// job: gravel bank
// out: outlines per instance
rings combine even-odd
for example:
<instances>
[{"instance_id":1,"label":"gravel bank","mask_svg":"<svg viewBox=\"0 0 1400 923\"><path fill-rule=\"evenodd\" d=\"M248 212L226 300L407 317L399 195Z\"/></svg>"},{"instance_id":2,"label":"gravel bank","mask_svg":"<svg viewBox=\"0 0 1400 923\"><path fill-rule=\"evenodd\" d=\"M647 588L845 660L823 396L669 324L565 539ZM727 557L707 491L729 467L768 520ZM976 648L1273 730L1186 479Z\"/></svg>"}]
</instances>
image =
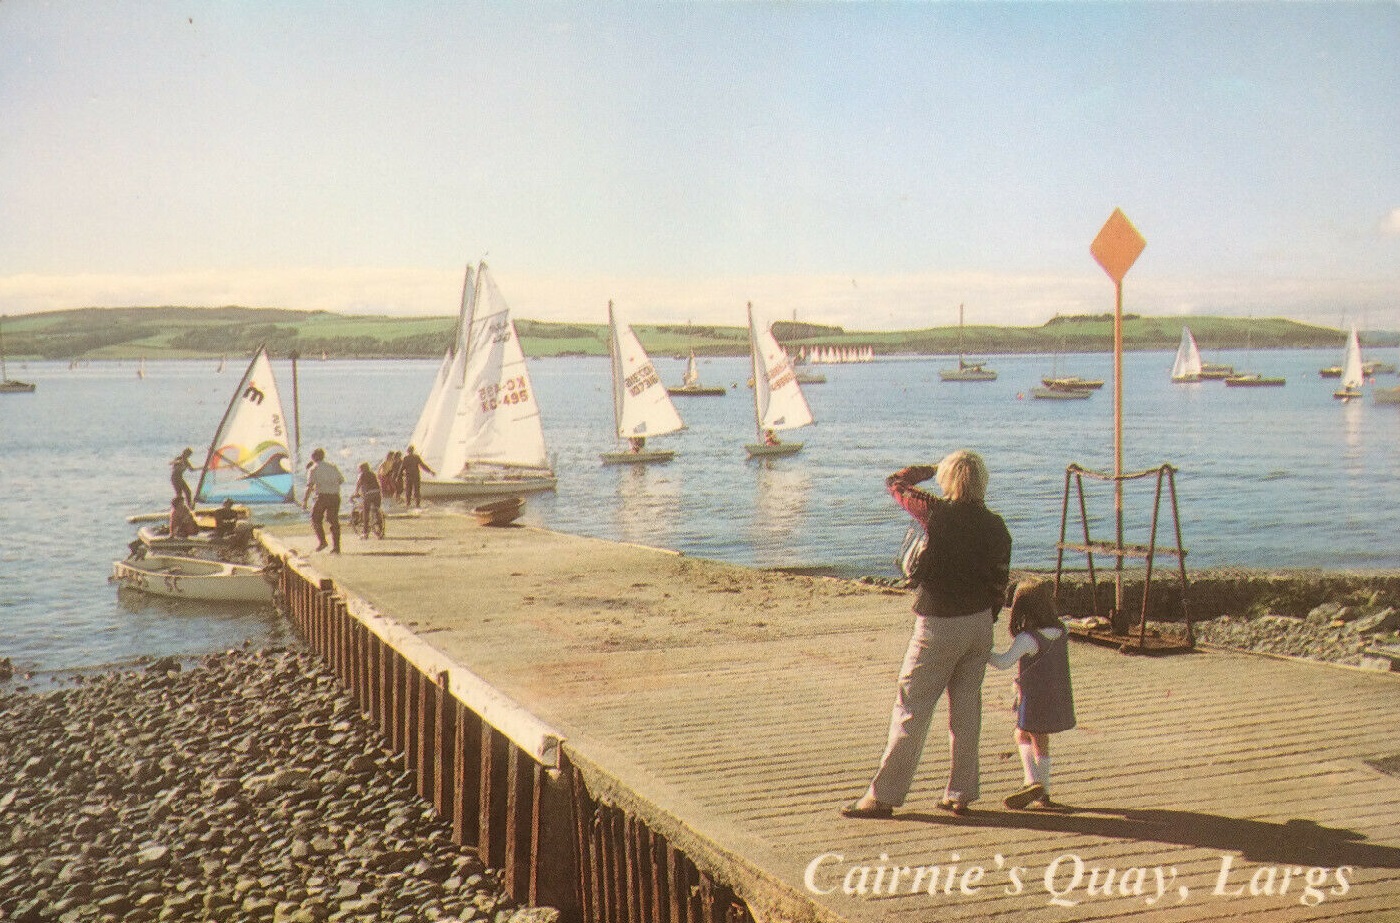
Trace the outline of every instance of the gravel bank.
<instances>
[{"instance_id":1,"label":"gravel bank","mask_svg":"<svg viewBox=\"0 0 1400 923\"><path fill-rule=\"evenodd\" d=\"M1305 616L1266 614L1222 617L1194 624L1193 628L1197 641L1254 652L1316 660L1346 665L1380 667L1365 653L1372 647L1393 642L1396 628L1400 626L1400 615L1394 607L1358 606L1330 603L1315 608Z\"/></svg>"},{"instance_id":2,"label":"gravel bank","mask_svg":"<svg viewBox=\"0 0 1400 923\"><path fill-rule=\"evenodd\" d=\"M415 795L411 776L381 748L381 739L313 656L299 649L270 649L210 655L188 670L170 658L138 671L78 678L74 686L43 693L0 692L0 920L126 923L197 920L320 923L324 921L484 921L488 923L552 923L558 915L548 908L517 908L472 852L452 845L449 826Z\"/></svg>"}]
</instances>

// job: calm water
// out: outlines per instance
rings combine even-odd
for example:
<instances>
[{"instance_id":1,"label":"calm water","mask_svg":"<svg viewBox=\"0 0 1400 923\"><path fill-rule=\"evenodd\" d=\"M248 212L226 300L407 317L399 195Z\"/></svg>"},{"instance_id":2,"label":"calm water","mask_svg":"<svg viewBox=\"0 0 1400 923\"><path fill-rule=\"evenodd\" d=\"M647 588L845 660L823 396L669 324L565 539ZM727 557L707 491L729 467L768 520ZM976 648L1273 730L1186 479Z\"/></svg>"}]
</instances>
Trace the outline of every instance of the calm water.
<instances>
[{"instance_id":1,"label":"calm water","mask_svg":"<svg viewBox=\"0 0 1400 923\"><path fill-rule=\"evenodd\" d=\"M597 453L613 447L607 361L603 359L539 360L530 364L560 476L559 492L530 498L526 521L559 530L674 548L688 554L760 566L828 566L845 575L893 573L891 558L906 522L883 489L883 475L907 463L931 461L957 446L981 450L991 469L990 501L1012 527L1017 566L1054 566L1066 464L1112 470L1111 357L997 357L998 381L987 384L940 383L941 358L823 367L829 382L805 389L819 423L794 436L807 444L798 456L765 464L746 462L741 443L754 437L747 360L721 358L701 364L704 383L735 385L725 397L677 399L690 429L664 441L681 453L671 464L641 468L602 467ZM105 579L134 534L124 517L168 503L168 460L187 444L202 455L242 370L241 361L218 373L211 361L151 362L142 381L131 364L95 363L70 371L65 364L11 364L10 374L39 383L37 394L0 396L0 653L25 669L59 669L121 661L140 655L213 651L277 629L270 614L195 608L119 595ZM1400 407L1340 403L1316 369L1341 360L1323 351L1220 353L1210 358L1289 377L1283 389L1226 389L1220 382L1175 387L1168 380L1170 353L1134 354L1125 358L1125 467L1130 471L1174 463L1189 565L1400 568L1395 528L1400 501ZM345 470L404 445L437 363L425 361L304 361L299 365L302 453L323 444ZM1032 401L1028 391L1054 364L1060 372L1111 379L1089 402ZM1128 541L1145 541L1153 485L1139 481L1127 491ZM1095 537L1111 538L1112 504L1107 485L1096 485L1089 501ZM678 383L683 363L660 357L663 379ZM279 382L290 402L290 366L278 361ZM1395 349L1366 356L1396 362Z\"/></svg>"}]
</instances>

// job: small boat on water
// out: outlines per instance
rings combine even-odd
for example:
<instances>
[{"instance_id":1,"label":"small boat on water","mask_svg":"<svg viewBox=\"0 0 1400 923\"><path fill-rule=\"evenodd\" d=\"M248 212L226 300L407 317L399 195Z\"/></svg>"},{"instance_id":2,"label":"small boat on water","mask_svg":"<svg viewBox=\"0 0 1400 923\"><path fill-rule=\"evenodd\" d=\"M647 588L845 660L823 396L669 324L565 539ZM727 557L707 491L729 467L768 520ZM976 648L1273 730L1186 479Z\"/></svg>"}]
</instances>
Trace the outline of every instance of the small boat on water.
<instances>
[{"instance_id":1,"label":"small boat on water","mask_svg":"<svg viewBox=\"0 0 1400 923\"><path fill-rule=\"evenodd\" d=\"M502 526L507 525L519 517L523 511L525 500L521 497L509 497L475 507L472 512L480 525L487 526Z\"/></svg>"},{"instance_id":2,"label":"small boat on water","mask_svg":"<svg viewBox=\"0 0 1400 923\"><path fill-rule=\"evenodd\" d=\"M616 437L627 441L629 447L600 455L604 464L639 464L670 461L674 456L675 450L646 448L647 438L678 432L685 428L653 364L629 325L616 313L613 303L609 302L609 346Z\"/></svg>"},{"instance_id":3,"label":"small boat on water","mask_svg":"<svg viewBox=\"0 0 1400 923\"><path fill-rule=\"evenodd\" d=\"M422 498L450 500L553 490L557 482L546 448L537 399L510 310L483 261L474 274L467 268L456 334L445 355L410 440L434 473L422 479Z\"/></svg>"},{"instance_id":4,"label":"small boat on water","mask_svg":"<svg viewBox=\"0 0 1400 923\"><path fill-rule=\"evenodd\" d=\"M975 362L967 360L963 353L963 322L964 306L960 303L959 310L958 343L959 356L957 369L939 369L939 376L942 381L961 382L982 382L993 381L997 379L997 371L986 368L986 362Z\"/></svg>"},{"instance_id":5,"label":"small boat on water","mask_svg":"<svg viewBox=\"0 0 1400 923\"><path fill-rule=\"evenodd\" d=\"M1364 374L1357 331L1353 325L1347 343L1340 386L1333 394L1334 398L1346 401L1361 398L1363 393Z\"/></svg>"},{"instance_id":6,"label":"small boat on water","mask_svg":"<svg viewBox=\"0 0 1400 923\"><path fill-rule=\"evenodd\" d=\"M1282 377L1274 377L1264 376L1258 373L1244 373L1229 376L1224 378L1225 385L1229 387L1263 387L1282 386L1286 384L1286 379Z\"/></svg>"},{"instance_id":7,"label":"small boat on water","mask_svg":"<svg viewBox=\"0 0 1400 923\"><path fill-rule=\"evenodd\" d=\"M1056 383L1032 389L1032 396L1036 399L1061 400L1080 400L1087 399L1093 395L1095 389L1088 387L1074 387Z\"/></svg>"},{"instance_id":8,"label":"small boat on water","mask_svg":"<svg viewBox=\"0 0 1400 923\"><path fill-rule=\"evenodd\" d=\"M172 555L133 556L113 563L111 579L122 587L164 597L202 601L267 603L273 600L273 588L262 567Z\"/></svg>"},{"instance_id":9,"label":"small boat on water","mask_svg":"<svg viewBox=\"0 0 1400 923\"><path fill-rule=\"evenodd\" d=\"M9 378L5 365L5 354L3 342L3 326L0 322L0 393L32 393L36 391L36 384Z\"/></svg>"},{"instance_id":10,"label":"small boat on water","mask_svg":"<svg viewBox=\"0 0 1400 923\"><path fill-rule=\"evenodd\" d=\"M1087 379L1076 376L1057 377L1043 378L1041 383L1047 388L1097 390L1102 388L1105 383L1103 379Z\"/></svg>"},{"instance_id":11,"label":"small boat on water","mask_svg":"<svg viewBox=\"0 0 1400 923\"><path fill-rule=\"evenodd\" d=\"M803 443L779 441L776 435L778 431L798 428L814 423L814 418L803 394L790 358L771 332L771 324L757 322L751 302L748 311L754 383L755 417L759 442L744 445L749 458L793 455L803 447Z\"/></svg>"},{"instance_id":12,"label":"small boat on water","mask_svg":"<svg viewBox=\"0 0 1400 923\"><path fill-rule=\"evenodd\" d=\"M1375 404L1400 405L1400 386L1389 388L1373 390L1373 399Z\"/></svg>"},{"instance_id":13,"label":"small boat on water","mask_svg":"<svg viewBox=\"0 0 1400 923\"><path fill-rule=\"evenodd\" d=\"M146 524L138 528L135 541L131 543L134 548L144 549L144 553L217 559L243 556L252 545L254 526L250 521L240 520L231 533L220 535L212 531L203 531L187 536L171 536L167 524Z\"/></svg>"},{"instance_id":14,"label":"small boat on water","mask_svg":"<svg viewBox=\"0 0 1400 923\"><path fill-rule=\"evenodd\" d=\"M698 365L695 354L691 352L688 359L686 370L683 375L681 385L673 387L667 387L667 392L673 396L722 396L726 394L726 389L721 386L705 386L700 383Z\"/></svg>"}]
</instances>

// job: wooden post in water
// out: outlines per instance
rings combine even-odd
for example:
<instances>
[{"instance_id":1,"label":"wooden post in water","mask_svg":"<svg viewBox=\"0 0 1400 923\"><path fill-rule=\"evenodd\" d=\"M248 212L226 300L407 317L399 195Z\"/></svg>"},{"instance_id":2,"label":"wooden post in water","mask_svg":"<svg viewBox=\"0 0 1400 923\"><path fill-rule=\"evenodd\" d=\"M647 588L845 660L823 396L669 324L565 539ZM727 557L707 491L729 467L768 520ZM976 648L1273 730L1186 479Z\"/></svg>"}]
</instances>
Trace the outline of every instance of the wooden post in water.
<instances>
[{"instance_id":1,"label":"wooden post in water","mask_svg":"<svg viewBox=\"0 0 1400 923\"><path fill-rule=\"evenodd\" d=\"M1115 615L1123 609L1123 444L1122 421L1123 387L1122 358L1123 349L1122 312L1122 280L1145 247L1145 240L1120 209L1116 208L1090 246L1091 254L1114 282L1116 290L1114 321L1114 495L1116 528Z\"/></svg>"}]
</instances>

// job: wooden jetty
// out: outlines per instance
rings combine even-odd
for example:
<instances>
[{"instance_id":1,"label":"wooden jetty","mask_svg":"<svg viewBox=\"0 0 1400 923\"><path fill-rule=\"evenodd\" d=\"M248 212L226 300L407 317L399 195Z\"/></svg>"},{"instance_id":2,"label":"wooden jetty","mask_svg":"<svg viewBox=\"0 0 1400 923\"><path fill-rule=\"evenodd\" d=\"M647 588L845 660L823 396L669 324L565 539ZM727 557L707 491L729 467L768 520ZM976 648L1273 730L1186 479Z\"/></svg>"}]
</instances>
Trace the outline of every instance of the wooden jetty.
<instances>
[{"instance_id":1,"label":"wooden jetty","mask_svg":"<svg viewBox=\"0 0 1400 923\"><path fill-rule=\"evenodd\" d=\"M1070 811L1006 811L999 801L1022 781L1014 745L1010 674L989 670L984 690L981 799L964 819L934 809L947 769L941 704L914 791L891 821L846 820L836 810L864 790L884 743L894 683L911 624L906 593L847 581L744 569L655 550L520 527L486 529L464 516L430 514L403 522L383 541L346 536L343 555L309 554L315 542L304 526L279 527L263 539L284 564L280 585L299 630L319 649L416 775L419 791L450 819L458 842L476 847L520 900L558 907L567 921L646 923L769 921L1098 921L1165 923L1400 919L1400 675L1217 651L1148 659L1080 643L1071 651L1079 728L1054 737L1054 794Z\"/></svg>"}]
</instances>

